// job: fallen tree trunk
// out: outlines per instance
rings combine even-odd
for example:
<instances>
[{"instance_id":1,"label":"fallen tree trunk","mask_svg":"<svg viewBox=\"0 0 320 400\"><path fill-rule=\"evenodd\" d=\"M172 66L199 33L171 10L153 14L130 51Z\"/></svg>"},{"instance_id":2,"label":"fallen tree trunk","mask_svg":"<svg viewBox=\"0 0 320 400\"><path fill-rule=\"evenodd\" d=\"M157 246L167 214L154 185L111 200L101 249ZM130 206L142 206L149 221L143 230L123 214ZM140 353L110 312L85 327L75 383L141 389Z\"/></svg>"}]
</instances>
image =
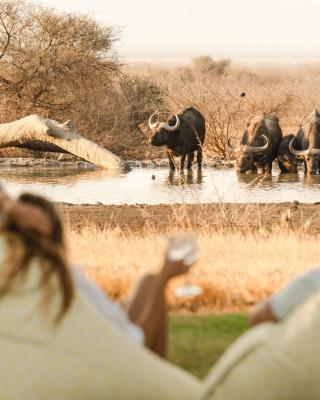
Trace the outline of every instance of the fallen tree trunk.
<instances>
[{"instance_id":1,"label":"fallen tree trunk","mask_svg":"<svg viewBox=\"0 0 320 400\"><path fill-rule=\"evenodd\" d=\"M99 145L85 138L76 131L73 123L69 121L62 123L36 115L31 115L13 122L0 124L0 148L13 147L25 148L33 150L42 151L68 153L75 155L85 160L107 169L118 169L122 167L122 163L121 159L111 152Z\"/></svg>"}]
</instances>

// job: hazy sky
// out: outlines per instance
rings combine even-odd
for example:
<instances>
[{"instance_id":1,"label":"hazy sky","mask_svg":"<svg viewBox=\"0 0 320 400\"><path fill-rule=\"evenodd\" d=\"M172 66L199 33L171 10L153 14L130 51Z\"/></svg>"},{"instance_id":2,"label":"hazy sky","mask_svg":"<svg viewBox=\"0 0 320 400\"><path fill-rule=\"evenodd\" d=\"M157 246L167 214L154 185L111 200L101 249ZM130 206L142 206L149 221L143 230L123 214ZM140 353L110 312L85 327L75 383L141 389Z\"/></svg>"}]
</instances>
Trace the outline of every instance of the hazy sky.
<instances>
[{"instance_id":1,"label":"hazy sky","mask_svg":"<svg viewBox=\"0 0 320 400\"><path fill-rule=\"evenodd\" d=\"M119 50L125 58L185 58L201 54L210 54L217 57L234 57L241 59L256 57L267 58L320 58L320 0L164 0L155 1L146 0L40 0L40 4L52 6L59 10L89 13L102 22L122 27L122 35Z\"/></svg>"}]
</instances>

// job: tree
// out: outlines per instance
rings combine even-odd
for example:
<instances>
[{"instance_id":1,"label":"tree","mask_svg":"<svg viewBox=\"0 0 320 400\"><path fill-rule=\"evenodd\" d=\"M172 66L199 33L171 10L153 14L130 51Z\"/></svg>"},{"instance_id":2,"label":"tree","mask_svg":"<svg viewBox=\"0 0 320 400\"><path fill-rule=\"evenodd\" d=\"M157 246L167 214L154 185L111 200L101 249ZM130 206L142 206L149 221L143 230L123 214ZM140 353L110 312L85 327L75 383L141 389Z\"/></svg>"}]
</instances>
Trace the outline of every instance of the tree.
<instances>
[{"instance_id":1,"label":"tree","mask_svg":"<svg viewBox=\"0 0 320 400\"><path fill-rule=\"evenodd\" d=\"M216 75L220 75L224 74L227 68L231 64L231 60L229 59L223 59L218 61L214 61L209 55L205 55L194 58L192 61L192 65L195 70L196 71L204 75L205 76Z\"/></svg>"},{"instance_id":2,"label":"tree","mask_svg":"<svg viewBox=\"0 0 320 400\"><path fill-rule=\"evenodd\" d=\"M72 109L84 87L93 90L95 86L108 83L115 74L119 73L120 65L113 50L118 33L115 28L101 25L89 17L57 12L53 9L35 5L31 6L23 0L8 0L0 2L0 90L6 97L12 107L19 113L39 112L43 115L51 117L68 110Z\"/></svg>"}]
</instances>

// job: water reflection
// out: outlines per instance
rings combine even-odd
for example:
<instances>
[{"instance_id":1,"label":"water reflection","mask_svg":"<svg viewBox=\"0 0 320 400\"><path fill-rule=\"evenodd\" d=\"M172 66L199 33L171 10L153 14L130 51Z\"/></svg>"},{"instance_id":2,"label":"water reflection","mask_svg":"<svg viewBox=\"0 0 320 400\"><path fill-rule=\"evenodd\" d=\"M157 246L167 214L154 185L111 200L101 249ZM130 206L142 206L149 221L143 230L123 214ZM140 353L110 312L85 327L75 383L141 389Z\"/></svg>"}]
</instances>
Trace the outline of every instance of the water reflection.
<instances>
[{"instance_id":1,"label":"water reflection","mask_svg":"<svg viewBox=\"0 0 320 400\"><path fill-rule=\"evenodd\" d=\"M278 175L264 174L242 174L238 173L240 174L236 174L238 182L244 184L249 187L270 186L271 186L278 181Z\"/></svg>"},{"instance_id":2,"label":"water reflection","mask_svg":"<svg viewBox=\"0 0 320 400\"><path fill-rule=\"evenodd\" d=\"M320 182L320 175L317 175L303 174L303 179L302 177L303 183L304 183L306 187L311 187L314 189L315 189L319 190Z\"/></svg>"},{"instance_id":3,"label":"water reflection","mask_svg":"<svg viewBox=\"0 0 320 400\"><path fill-rule=\"evenodd\" d=\"M185 171L183 170L177 171L169 169L168 181L169 185L174 186L189 185L196 184L201 185L203 181L203 177L202 170L196 170L198 171L190 170Z\"/></svg>"},{"instance_id":4,"label":"water reflection","mask_svg":"<svg viewBox=\"0 0 320 400\"><path fill-rule=\"evenodd\" d=\"M60 201L79 204L94 204L98 203L109 204L136 204L187 203L234 202L242 203L251 202L280 202L297 200L301 202L315 202L320 201L320 176L309 176L302 174L280 174L275 170L272 175L254 174L237 174L231 169L217 169L205 168L201 171L195 170L179 172L180 171L169 171L164 168L136 168L129 172L122 171L121 173L101 170L69 169L41 169L22 167L1 169L1 180L10 194L15 196L24 191L28 191L46 196L53 201Z\"/></svg>"},{"instance_id":5,"label":"water reflection","mask_svg":"<svg viewBox=\"0 0 320 400\"><path fill-rule=\"evenodd\" d=\"M280 173L278 176L278 182L281 183L294 183L298 182L302 179L300 175L298 174L284 173Z\"/></svg>"},{"instance_id":6,"label":"water reflection","mask_svg":"<svg viewBox=\"0 0 320 400\"><path fill-rule=\"evenodd\" d=\"M50 183L55 184L62 181L66 184L76 182L80 180L92 180L107 179L126 174L129 171L125 171L111 170L113 171L98 169L76 168L26 168L21 167L17 168L5 168L1 169L1 177L10 182L25 183L23 182L36 183L36 182L43 183Z\"/></svg>"}]
</instances>

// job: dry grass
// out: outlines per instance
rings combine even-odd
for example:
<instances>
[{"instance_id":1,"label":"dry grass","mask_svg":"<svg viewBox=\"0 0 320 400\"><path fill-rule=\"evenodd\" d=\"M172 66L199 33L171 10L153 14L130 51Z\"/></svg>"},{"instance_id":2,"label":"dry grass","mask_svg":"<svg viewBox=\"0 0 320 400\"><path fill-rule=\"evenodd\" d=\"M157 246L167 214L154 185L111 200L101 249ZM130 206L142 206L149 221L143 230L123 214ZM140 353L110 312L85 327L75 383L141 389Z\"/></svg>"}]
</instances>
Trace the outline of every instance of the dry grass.
<instances>
[{"instance_id":1,"label":"dry grass","mask_svg":"<svg viewBox=\"0 0 320 400\"><path fill-rule=\"evenodd\" d=\"M187 278L190 282L200 284L204 289L204 294L191 300L179 300L172 295L172 287L168 292L169 306L176 311L185 309L195 311L206 309L218 311L237 310L245 308L272 293L297 274L308 269L317 264L319 257L319 236L284 232L264 237L259 234L222 233L203 231L198 235L201 257L198 264L192 270ZM167 235L151 233L147 231L140 235L129 233L124 234L118 229L97 230L92 228L86 228L81 233L69 232L70 255L73 260L84 266L86 275L96 282L114 299L122 299L126 297L129 291L140 275L148 271L155 271L160 267L166 246ZM180 285L185 282L185 278L175 280L172 286Z\"/></svg>"}]
</instances>

